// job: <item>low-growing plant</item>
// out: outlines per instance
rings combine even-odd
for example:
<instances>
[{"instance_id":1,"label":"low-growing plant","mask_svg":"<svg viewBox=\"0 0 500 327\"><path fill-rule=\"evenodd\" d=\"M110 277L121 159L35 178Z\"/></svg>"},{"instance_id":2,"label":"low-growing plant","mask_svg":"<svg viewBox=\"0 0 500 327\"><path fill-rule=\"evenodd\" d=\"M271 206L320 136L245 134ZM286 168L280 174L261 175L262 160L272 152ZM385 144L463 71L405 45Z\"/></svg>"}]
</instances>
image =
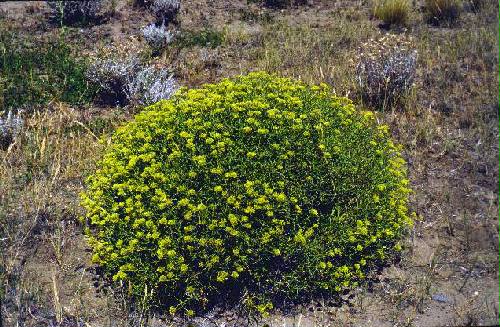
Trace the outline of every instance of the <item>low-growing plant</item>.
<instances>
[{"instance_id":1,"label":"low-growing plant","mask_svg":"<svg viewBox=\"0 0 500 327\"><path fill-rule=\"evenodd\" d=\"M50 41L29 42L23 38L15 37L12 32L0 31L0 111L6 111L13 109L42 105L53 100L63 101L72 104L79 104L89 102L93 98L95 90L88 85L85 76L87 65L86 61L75 57L63 37Z\"/></svg>"},{"instance_id":2,"label":"low-growing plant","mask_svg":"<svg viewBox=\"0 0 500 327\"><path fill-rule=\"evenodd\" d=\"M46 1L51 9L53 19L61 24L70 25L81 23L85 24L96 21L102 8L102 0L81 0L77 1Z\"/></svg>"},{"instance_id":3,"label":"low-growing plant","mask_svg":"<svg viewBox=\"0 0 500 327\"><path fill-rule=\"evenodd\" d=\"M371 40L363 44L359 51L356 72L356 79L361 96L366 104L375 108L383 110L395 104L405 96L413 85L415 80L417 59L417 52L414 48L411 39L398 35L390 34L377 40Z\"/></svg>"},{"instance_id":4,"label":"low-growing plant","mask_svg":"<svg viewBox=\"0 0 500 327\"><path fill-rule=\"evenodd\" d=\"M9 110L5 118L0 117L0 149L6 149L11 143L15 141L16 137L19 135L22 130L24 123L24 121L21 116L20 113L14 114Z\"/></svg>"},{"instance_id":5,"label":"low-growing plant","mask_svg":"<svg viewBox=\"0 0 500 327\"><path fill-rule=\"evenodd\" d=\"M91 83L98 87L100 101L106 104L118 105L122 106L127 104L133 102L143 105L148 105L163 99L168 99L177 90L177 85L170 71L165 69L152 66L145 66L135 57L119 58L96 59L91 65L87 73L87 77Z\"/></svg>"},{"instance_id":6,"label":"low-growing plant","mask_svg":"<svg viewBox=\"0 0 500 327\"><path fill-rule=\"evenodd\" d=\"M163 68L159 68L152 66L141 69L127 85L127 93L129 100L134 101L142 105L149 105L165 99L169 99L178 88L177 84L171 72Z\"/></svg>"},{"instance_id":7,"label":"low-growing plant","mask_svg":"<svg viewBox=\"0 0 500 327\"><path fill-rule=\"evenodd\" d=\"M152 12L156 17L158 23L162 25L167 25L172 22L176 22L177 15L180 9L180 4L181 4L180 0L152 0L152 1L149 7Z\"/></svg>"},{"instance_id":8,"label":"low-growing plant","mask_svg":"<svg viewBox=\"0 0 500 327\"><path fill-rule=\"evenodd\" d=\"M377 125L372 112L358 112L349 99L336 97L326 85L313 86L263 73L251 74L194 89L181 88L170 100L162 101L145 109L131 122L117 130L96 172L88 180L82 203L86 210L86 233L93 252L92 258L117 285L123 285L135 298L159 309L166 309L170 312L191 315L224 301L239 299L248 307L264 313L278 304L307 300L316 295L330 295L356 285L369 269L401 248L400 239L411 222L407 206L409 190L405 164L398 147L391 140L387 126Z\"/></svg>"},{"instance_id":9,"label":"low-growing plant","mask_svg":"<svg viewBox=\"0 0 500 327\"><path fill-rule=\"evenodd\" d=\"M247 22L259 22L263 24L269 24L273 22L274 18L270 11L255 10L250 7L244 7L239 9L240 16L240 20Z\"/></svg>"},{"instance_id":10,"label":"low-growing plant","mask_svg":"<svg viewBox=\"0 0 500 327\"><path fill-rule=\"evenodd\" d=\"M215 48L219 46L224 42L225 36L223 32L212 29L207 28L202 30L197 31L185 30L181 32L176 42L177 46L184 48L195 47L193 46L208 47Z\"/></svg>"},{"instance_id":11,"label":"low-growing plant","mask_svg":"<svg viewBox=\"0 0 500 327\"><path fill-rule=\"evenodd\" d=\"M408 0L377 0L374 5L373 12L374 16L383 21L385 25L389 27L392 25L399 25L401 26L406 24L409 16L410 6Z\"/></svg>"},{"instance_id":12,"label":"low-growing plant","mask_svg":"<svg viewBox=\"0 0 500 327\"><path fill-rule=\"evenodd\" d=\"M164 49L166 45L170 44L173 41L175 34L170 31L166 29L165 25L157 26L154 24L150 24L143 28L142 31L143 36L146 41L151 47L155 53L159 53Z\"/></svg>"},{"instance_id":13,"label":"low-growing plant","mask_svg":"<svg viewBox=\"0 0 500 327\"><path fill-rule=\"evenodd\" d=\"M303 5L307 4L308 0L263 0L264 5L268 7L275 8L283 8L294 5Z\"/></svg>"},{"instance_id":14,"label":"low-growing plant","mask_svg":"<svg viewBox=\"0 0 500 327\"><path fill-rule=\"evenodd\" d=\"M89 81L99 89L99 93L100 99L103 103L115 105L122 105L128 102L127 88L128 84L133 80L140 67L139 61L135 58L126 58L124 59L112 58L106 59L96 59L89 67L86 74Z\"/></svg>"},{"instance_id":15,"label":"low-growing plant","mask_svg":"<svg viewBox=\"0 0 500 327\"><path fill-rule=\"evenodd\" d=\"M435 25L446 24L451 24L455 22L459 17L462 9L462 4L460 0L425 0L425 7L427 18L429 22Z\"/></svg>"}]
</instances>

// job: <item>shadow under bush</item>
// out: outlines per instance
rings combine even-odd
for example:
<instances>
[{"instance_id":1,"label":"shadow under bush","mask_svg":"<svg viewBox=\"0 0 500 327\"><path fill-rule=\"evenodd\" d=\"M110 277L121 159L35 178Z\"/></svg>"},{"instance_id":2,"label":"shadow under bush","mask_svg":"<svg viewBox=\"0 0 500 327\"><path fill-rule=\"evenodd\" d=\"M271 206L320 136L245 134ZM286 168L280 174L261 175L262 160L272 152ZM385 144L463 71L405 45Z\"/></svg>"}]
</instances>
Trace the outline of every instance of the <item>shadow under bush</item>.
<instances>
[{"instance_id":1,"label":"shadow under bush","mask_svg":"<svg viewBox=\"0 0 500 327\"><path fill-rule=\"evenodd\" d=\"M96 173L89 178L82 203L86 210L87 236L93 251L93 261L101 266L106 276L125 287L136 300L157 309L167 308L170 313L193 315L222 302L236 299L249 309L264 313L283 302L300 302L315 294L334 294L357 285L369 269L401 249L399 241L411 223L407 206L409 191L405 165L398 148L391 140L386 126L378 126L371 112L358 113L348 99L334 96L326 85L313 86L263 73L253 73L191 90L182 87L169 101L161 101L145 109L134 120L117 131Z\"/></svg>"},{"instance_id":2,"label":"shadow under bush","mask_svg":"<svg viewBox=\"0 0 500 327\"><path fill-rule=\"evenodd\" d=\"M427 21L432 24L437 26L442 25L449 26L455 23L458 19L461 13L462 9L462 3L458 0L425 0L425 6Z\"/></svg>"}]
</instances>

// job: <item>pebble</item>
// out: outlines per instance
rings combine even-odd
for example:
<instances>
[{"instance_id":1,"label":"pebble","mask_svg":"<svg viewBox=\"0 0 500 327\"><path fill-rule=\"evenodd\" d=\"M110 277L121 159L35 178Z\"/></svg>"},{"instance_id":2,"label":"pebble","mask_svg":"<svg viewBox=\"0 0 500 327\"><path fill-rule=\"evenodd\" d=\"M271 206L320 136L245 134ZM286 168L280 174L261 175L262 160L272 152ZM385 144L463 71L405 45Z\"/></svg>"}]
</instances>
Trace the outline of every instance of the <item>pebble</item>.
<instances>
[{"instance_id":1,"label":"pebble","mask_svg":"<svg viewBox=\"0 0 500 327\"><path fill-rule=\"evenodd\" d=\"M438 293L432 295L432 299L435 301L439 302L446 303L450 302L450 300L446 295Z\"/></svg>"}]
</instances>

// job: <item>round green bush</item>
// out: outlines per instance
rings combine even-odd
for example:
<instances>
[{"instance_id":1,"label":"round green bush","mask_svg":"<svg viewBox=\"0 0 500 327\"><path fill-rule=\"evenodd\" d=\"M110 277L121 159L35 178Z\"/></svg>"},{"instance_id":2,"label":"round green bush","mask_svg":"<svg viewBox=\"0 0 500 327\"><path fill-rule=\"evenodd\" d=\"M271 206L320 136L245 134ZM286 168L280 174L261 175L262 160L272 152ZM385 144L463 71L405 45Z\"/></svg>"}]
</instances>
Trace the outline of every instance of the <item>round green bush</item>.
<instances>
[{"instance_id":1,"label":"round green bush","mask_svg":"<svg viewBox=\"0 0 500 327\"><path fill-rule=\"evenodd\" d=\"M219 303L220 299L237 299L263 313L277 303L298 301L320 294L331 294L356 285L368 269L401 248L398 241L411 223L407 206L409 190L404 161L389 136L387 126L377 125L371 112L358 112L348 99L334 96L326 85L309 86L299 82L262 73L251 74L190 90L182 88L169 101L162 101L145 109L133 121L118 129L97 171L88 181L88 190L83 196L83 205L87 211L87 235L93 251L93 261L101 266L107 275L126 286L132 294L159 307L190 314Z\"/></svg>"}]
</instances>

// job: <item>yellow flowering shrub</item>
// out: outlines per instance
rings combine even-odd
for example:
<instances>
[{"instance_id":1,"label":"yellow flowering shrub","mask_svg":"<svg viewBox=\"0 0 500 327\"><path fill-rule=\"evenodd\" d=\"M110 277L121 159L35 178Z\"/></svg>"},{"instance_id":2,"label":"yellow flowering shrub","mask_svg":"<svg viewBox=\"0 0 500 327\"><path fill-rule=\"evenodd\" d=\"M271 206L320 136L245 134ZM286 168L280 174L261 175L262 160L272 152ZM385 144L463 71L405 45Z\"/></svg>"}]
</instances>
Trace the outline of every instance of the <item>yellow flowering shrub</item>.
<instances>
[{"instance_id":1,"label":"yellow flowering shrub","mask_svg":"<svg viewBox=\"0 0 500 327\"><path fill-rule=\"evenodd\" d=\"M89 179L82 203L86 210L87 236L93 251L93 261L101 266L109 277L127 287L134 296L142 299L146 294L152 304L171 313L193 314L224 299L238 299L261 312L266 312L279 302L300 300L319 294L330 294L355 285L371 267L401 248L399 240L411 222L407 206L409 190L404 161L397 146L391 141L387 127L377 125L371 112L358 112L348 99L334 96L326 85L313 86L263 73L251 74L189 90L183 87L169 100L162 101L145 109L131 122L117 130L97 171Z\"/></svg>"}]
</instances>

